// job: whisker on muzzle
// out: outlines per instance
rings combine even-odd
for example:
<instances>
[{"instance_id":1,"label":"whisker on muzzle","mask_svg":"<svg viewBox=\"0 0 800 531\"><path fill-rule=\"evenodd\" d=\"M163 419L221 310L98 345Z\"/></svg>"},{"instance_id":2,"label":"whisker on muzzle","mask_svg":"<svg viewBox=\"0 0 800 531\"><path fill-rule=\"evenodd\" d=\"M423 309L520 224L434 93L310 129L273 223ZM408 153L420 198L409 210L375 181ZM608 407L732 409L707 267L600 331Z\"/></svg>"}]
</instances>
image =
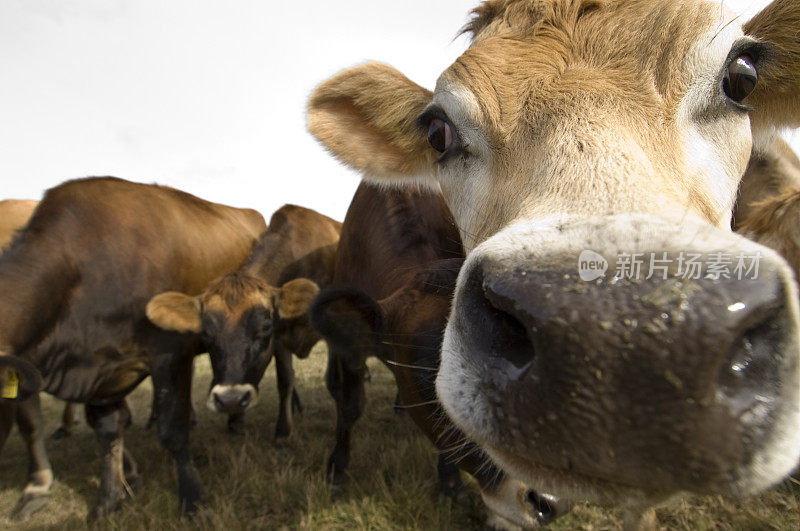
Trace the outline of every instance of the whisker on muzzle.
<instances>
[{"instance_id":1,"label":"whisker on muzzle","mask_svg":"<svg viewBox=\"0 0 800 531\"><path fill-rule=\"evenodd\" d=\"M420 407L430 405L439 404L439 400L431 400L429 401L421 402L416 404L408 405L396 405L393 407L400 409L407 409L416 407Z\"/></svg>"},{"instance_id":2,"label":"whisker on muzzle","mask_svg":"<svg viewBox=\"0 0 800 531\"><path fill-rule=\"evenodd\" d=\"M386 359L382 360L382 361L390 365L396 366L398 367L411 369L416 370L421 370L433 372L437 372L439 369L435 368L409 364L405 364L398 362ZM384 342L384 344L393 345L392 343L388 343Z\"/></svg>"}]
</instances>

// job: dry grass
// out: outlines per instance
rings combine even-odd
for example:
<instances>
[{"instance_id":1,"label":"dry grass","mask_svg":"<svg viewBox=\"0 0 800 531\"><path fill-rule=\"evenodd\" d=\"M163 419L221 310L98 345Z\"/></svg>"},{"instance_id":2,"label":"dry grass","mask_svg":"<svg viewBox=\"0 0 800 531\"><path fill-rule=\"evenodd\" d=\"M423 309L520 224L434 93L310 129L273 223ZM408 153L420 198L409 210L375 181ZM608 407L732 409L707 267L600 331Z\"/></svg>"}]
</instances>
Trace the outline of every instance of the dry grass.
<instances>
[{"instance_id":1,"label":"dry grass","mask_svg":"<svg viewBox=\"0 0 800 531\"><path fill-rule=\"evenodd\" d=\"M144 482L134 498L117 515L98 524L97 528L112 529L339 529L458 529L481 528L484 514L476 491L466 506L452 505L437 496L436 456L431 445L418 433L409 419L393 413L395 390L392 375L375 360L369 361L372 379L367 388L368 406L355 431L349 483L341 499L332 502L321 471L333 443L334 406L323 384L325 349L320 344L308 360L296 361L299 393L306 411L296 424L294 436L286 447L276 449L271 439L278 408L273 368L269 370L262 386L262 400L247 417L245 435L233 437L226 432L224 417L208 411L201 405L211 376L207 357L197 359L195 395L199 424L192 434L194 455L208 491L210 506L204 524L177 519L176 482L170 457L161 448L154 433L143 428L149 414L151 389L148 381L131 396L135 424L126 431L126 443L139 463ZM7 520L26 477L27 457L19 435L12 434L0 459L0 528L31 529L81 528L97 494L99 458L93 434L82 421L69 439L47 442L56 477L50 504L23 524ZM667 529L800 529L800 485L792 480L759 497L742 502L714 497L688 501L659 511L660 524ZM615 530L621 525L617 513L584 504L556 524L553 529ZM44 403L48 434L58 427L62 404L46 396Z\"/></svg>"}]
</instances>

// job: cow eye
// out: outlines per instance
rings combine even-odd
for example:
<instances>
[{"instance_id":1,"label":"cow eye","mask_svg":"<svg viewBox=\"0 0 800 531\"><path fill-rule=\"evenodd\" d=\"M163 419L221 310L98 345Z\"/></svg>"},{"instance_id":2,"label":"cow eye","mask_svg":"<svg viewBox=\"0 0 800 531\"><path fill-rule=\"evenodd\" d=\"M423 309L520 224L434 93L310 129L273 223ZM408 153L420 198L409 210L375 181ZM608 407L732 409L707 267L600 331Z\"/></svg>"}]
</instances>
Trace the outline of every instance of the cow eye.
<instances>
[{"instance_id":1,"label":"cow eye","mask_svg":"<svg viewBox=\"0 0 800 531\"><path fill-rule=\"evenodd\" d=\"M753 64L753 59L748 55L740 55L733 60L727 67L723 80L723 90L728 97L736 103L740 103L754 91L758 80L758 74L756 69Z\"/></svg>"},{"instance_id":2,"label":"cow eye","mask_svg":"<svg viewBox=\"0 0 800 531\"><path fill-rule=\"evenodd\" d=\"M261 329L261 333L263 336L267 336L272 334L273 330L273 324L272 320L268 319L263 322Z\"/></svg>"},{"instance_id":3,"label":"cow eye","mask_svg":"<svg viewBox=\"0 0 800 531\"><path fill-rule=\"evenodd\" d=\"M441 153L443 153L449 149L453 144L454 137L452 128L450 124L441 118L433 118L430 122L428 128L428 140L432 148Z\"/></svg>"}]
</instances>

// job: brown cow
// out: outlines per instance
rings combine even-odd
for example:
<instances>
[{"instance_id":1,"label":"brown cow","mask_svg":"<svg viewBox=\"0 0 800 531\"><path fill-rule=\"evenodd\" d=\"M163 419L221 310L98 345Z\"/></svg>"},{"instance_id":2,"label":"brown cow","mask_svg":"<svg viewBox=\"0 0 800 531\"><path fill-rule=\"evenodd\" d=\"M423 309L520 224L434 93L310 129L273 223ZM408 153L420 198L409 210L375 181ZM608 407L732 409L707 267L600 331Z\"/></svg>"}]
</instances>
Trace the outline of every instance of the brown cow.
<instances>
[{"instance_id":1,"label":"brown cow","mask_svg":"<svg viewBox=\"0 0 800 531\"><path fill-rule=\"evenodd\" d=\"M734 230L781 253L789 262L796 274L800 271L800 195L800 160L784 140L777 137L771 146L760 152L755 153L743 178L734 215Z\"/></svg>"},{"instance_id":2,"label":"brown cow","mask_svg":"<svg viewBox=\"0 0 800 531\"><path fill-rule=\"evenodd\" d=\"M332 281L341 223L309 209L286 204L273 214L268 229L260 238L242 267L210 284L203 292L196 296L173 292L163 293L153 298L147 306L147 314L152 322L166 330L201 333L211 355L214 372L207 403L210 410L230 414L229 427L234 431L238 430L245 410L255 405L258 399L258 385L269 362L275 356L280 407L275 432L276 442L288 438L292 428L292 411L302 409L294 387L292 352L300 358L306 358L320 337L308 324L307 308L321 286L325 286Z\"/></svg>"},{"instance_id":3,"label":"brown cow","mask_svg":"<svg viewBox=\"0 0 800 531\"><path fill-rule=\"evenodd\" d=\"M180 507L190 513L202 502L202 485L189 451L191 367L194 355L204 351L199 335L168 332L152 325L144 314L147 303L155 294L171 289L197 294L214 279L240 265L266 226L262 216L254 211L213 204L172 188L139 184L112 178L93 178L67 182L48 191L30 221L0 258L0 382L3 391L0 414L16 404L33 433L36 444L29 481L16 512L26 516L47 494L53 478L44 451L38 392L41 388L63 400L86 403L87 420L96 432L103 457L99 499L90 514L91 518L115 509L128 491L123 470L122 428L128 420L123 398L150 374L158 400L158 436L176 461ZM10 422L6 415L0 421L0 447L5 440Z\"/></svg>"},{"instance_id":4,"label":"brown cow","mask_svg":"<svg viewBox=\"0 0 800 531\"><path fill-rule=\"evenodd\" d=\"M10 199L0 201L0 253L10 243L17 231L25 225L39 202L32 200L16 200Z\"/></svg>"},{"instance_id":5,"label":"brown cow","mask_svg":"<svg viewBox=\"0 0 800 531\"><path fill-rule=\"evenodd\" d=\"M524 526L551 520L564 508L549 496L540 496L507 477L485 458L484 454L447 420L436 398L434 384L435 372L439 365L440 347L457 273L464 259L460 239L450 214L439 195L420 191L383 190L363 183L356 192L345 219L336 267L336 287L325 290L316 298L311 311L312 324L319 329L329 346L329 358L326 383L337 404L336 446L329 459L328 473L336 487L343 482L350 455L350 433L364 406L365 359L375 355L393 371L398 387L398 407L407 411L417 425L440 451L439 462L440 488L445 495L456 496L461 488L458 466L478 479L484 500L498 517Z\"/></svg>"},{"instance_id":6,"label":"brown cow","mask_svg":"<svg viewBox=\"0 0 800 531\"><path fill-rule=\"evenodd\" d=\"M800 2L777 0L743 27L722 6L700 0L490 0L480 4L467 28L472 45L442 74L432 93L385 65L370 63L342 72L319 86L309 100L308 129L338 158L377 182L439 186L458 226L468 256L459 277L443 343L436 391L448 415L506 471L532 485L560 496L624 505L629 526L646 525L653 514L647 509L682 492L750 495L775 484L794 468L800 455L800 345L797 287L790 266L776 252L729 231L736 193L752 152L770 144L775 128L800 126ZM726 260L744 263L737 276L724 273Z\"/></svg>"},{"instance_id":7,"label":"brown cow","mask_svg":"<svg viewBox=\"0 0 800 531\"><path fill-rule=\"evenodd\" d=\"M10 199L0 201L0 251L10 244L16 232L25 225L33 213L39 201L31 200L18 200ZM77 419L76 404L67 402L65 405L62 415L62 422L60 427L53 433L52 438L57 439L65 438L71 434L71 430Z\"/></svg>"}]
</instances>

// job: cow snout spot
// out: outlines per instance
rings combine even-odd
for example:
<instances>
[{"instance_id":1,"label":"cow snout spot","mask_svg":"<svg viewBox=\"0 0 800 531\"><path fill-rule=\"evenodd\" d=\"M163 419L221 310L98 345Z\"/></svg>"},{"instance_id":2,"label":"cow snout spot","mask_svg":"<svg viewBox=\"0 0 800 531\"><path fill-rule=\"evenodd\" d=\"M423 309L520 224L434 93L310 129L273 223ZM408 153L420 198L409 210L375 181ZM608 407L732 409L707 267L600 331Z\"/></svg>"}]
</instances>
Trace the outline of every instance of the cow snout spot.
<instances>
[{"instance_id":1,"label":"cow snout spot","mask_svg":"<svg viewBox=\"0 0 800 531\"><path fill-rule=\"evenodd\" d=\"M246 408L249 404L251 400L252 396L252 395L250 391L246 391L244 395L241 399L240 401L240 405L242 408Z\"/></svg>"},{"instance_id":2,"label":"cow snout spot","mask_svg":"<svg viewBox=\"0 0 800 531\"><path fill-rule=\"evenodd\" d=\"M214 403L218 411L221 412L225 409L225 404L218 394L214 393L213 395L214 399Z\"/></svg>"},{"instance_id":3,"label":"cow snout spot","mask_svg":"<svg viewBox=\"0 0 800 531\"><path fill-rule=\"evenodd\" d=\"M234 414L243 412L254 404L256 400L256 394L252 385L217 385L211 390L208 402L209 409L221 413Z\"/></svg>"}]
</instances>

